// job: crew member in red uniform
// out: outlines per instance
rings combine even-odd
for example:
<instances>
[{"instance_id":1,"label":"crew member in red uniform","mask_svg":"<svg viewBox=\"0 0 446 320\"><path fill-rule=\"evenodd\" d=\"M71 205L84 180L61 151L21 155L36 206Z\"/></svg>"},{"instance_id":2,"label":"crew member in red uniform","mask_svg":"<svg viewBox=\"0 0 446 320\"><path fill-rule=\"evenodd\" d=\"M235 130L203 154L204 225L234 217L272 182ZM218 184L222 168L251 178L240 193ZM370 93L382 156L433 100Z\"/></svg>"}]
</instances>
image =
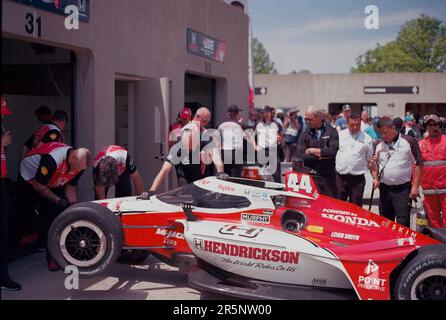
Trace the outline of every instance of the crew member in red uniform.
<instances>
[{"instance_id":1,"label":"crew member in red uniform","mask_svg":"<svg viewBox=\"0 0 446 320\"><path fill-rule=\"evenodd\" d=\"M66 112L62 110L56 110L52 117L52 121L45 124L36 131L25 143L22 150L22 159L26 154L28 152L36 148L45 143L52 142L64 142L64 132L66 124L68 120Z\"/></svg>"},{"instance_id":2,"label":"crew member in red uniform","mask_svg":"<svg viewBox=\"0 0 446 320\"><path fill-rule=\"evenodd\" d=\"M21 285L13 281L9 275L8 268L9 226L10 202L10 197L8 189L7 180L6 151L6 147L12 143L12 138L9 132L2 126L1 151L1 289L16 291L21 289ZM1 116L2 118L7 115L11 115L12 113L7 107L4 97L2 97L1 104Z\"/></svg>"},{"instance_id":3,"label":"crew member in red uniform","mask_svg":"<svg viewBox=\"0 0 446 320\"><path fill-rule=\"evenodd\" d=\"M431 226L435 228L446 228L446 135L442 134L439 125L439 118L435 115L429 115L426 122L429 136L419 142L422 157L424 164L423 174L421 180L421 184L424 196L424 205L427 211Z\"/></svg>"},{"instance_id":4,"label":"crew member in red uniform","mask_svg":"<svg viewBox=\"0 0 446 320\"><path fill-rule=\"evenodd\" d=\"M114 185L116 186L115 193L115 197L127 197L132 195L132 185L130 179L131 178L137 195L140 195L144 190L143 181L134 161L125 148L116 145L112 145L102 149L95 158L93 166L93 176L95 191L95 195L97 200L105 199L107 196L108 188Z\"/></svg>"},{"instance_id":5,"label":"crew member in red uniform","mask_svg":"<svg viewBox=\"0 0 446 320\"><path fill-rule=\"evenodd\" d=\"M85 148L75 148L61 143L54 142L44 144L37 148L27 153L20 165L20 179L30 184L37 193L38 200L40 207L39 212L43 217L43 224L39 235L43 239L47 238L49 227L56 217L69 206L77 202L77 191L76 186L84 170L90 166L92 162L92 156L89 150ZM51 257L45 245L49 271L55 271L60 270L57 264ZM27 199L19 199L23 202Z\"/></svg>"}]
</instances>

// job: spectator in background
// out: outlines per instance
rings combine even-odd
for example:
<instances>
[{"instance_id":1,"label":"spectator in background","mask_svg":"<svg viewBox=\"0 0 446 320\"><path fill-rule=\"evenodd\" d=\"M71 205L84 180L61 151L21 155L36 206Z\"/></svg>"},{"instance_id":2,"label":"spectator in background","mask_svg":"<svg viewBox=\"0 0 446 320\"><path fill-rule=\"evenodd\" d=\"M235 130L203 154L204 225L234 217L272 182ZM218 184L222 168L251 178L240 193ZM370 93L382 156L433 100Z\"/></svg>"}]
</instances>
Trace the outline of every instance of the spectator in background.
<instances>
[{"instance_id":1,"label":"spectator in background","mask_svg":"<svg viewBox=\"0 0 446 320\"><path fill-rule=\"evenodd\" d=\"M64 142L64 132L66 125L68 121L68 117L66 112L62 110L56 110L52 116L52 121L45 124L32 134L32 135L24 144L22 150L22 159L26 154L26 153L38 147L42 144L50 142Z\"/></svg>"},{"instance_id":2,"label":"spectator in background","mask_svg":"<svg viewBox=\"0 0 446 320\"><path fill-rule=\"evenodd\" d=\"M283 128L284 118L285 120L285 115L283 109L277 109L274 120L275 121L281 125Z\"/></svg>"},{"instance_id":3,"label":"spectator in background","mask_svg":"<svg viewBox=\"0 0 446 320\"><path fill-rule=\"evenodd\" d=\"M304 160L304 165L317 171L322 177L319 179L315 179L321 193L335 198L337 194L336 188L335 161L339 146L339 138L337 130L324 121L324 113L321 109L314 106L308 107L304 118L307 124L307 128L301 134L298 142L297 153L297 157Z\"/></svg>"},{"instance_id":4,"label":"spectator in background","mask_svg":"<svg viewBox=\"0 0 446 320\"><path fill-rule=\"evenodd\" d=\"M259 119L259 114L257 110L255 109L251 109L249 112L248 119L243 123L243 127L245 130L248 129L255 129Z\"/></svg>"},{"instance_id":5,"label":"spectator in background","mask_svg":"<svg viewBox=\"0 0 446 320\"><path fill-rule=\"evenodd\" d=\"M361 116L361 131L364 131L370 127L369 120L370 118L367 111L362 111Z\"/></svg>"},{"instance_id":6,"label":"spectator in background","mask_svg":"<svg viewBox=\"0 0 446 320\"><path fill-rule=\"evenodd\" d=\"M237 105L233 105L228 108L228 121L221 124L218 128L221 138L221 146L222 158L224 165L224 171L231 177L241 177L243 166L243 141L246 139L251 139L251 136L247 136L238 120L240 111L242 111Z\"/></svg>"},{"instance_id":7,"label":"spectator in background","mask_svg":"<svg viewBox=\"0 0 446 320\"><path fill-rule=\"evenodd\" d=\"M347 120L348 126L348 130L344 130L339 133L339 150L336 156L336 169L337 173L336 177L337 185L338 199L350 202L362 207L363 201L363 196L366 182L365 178L365 174L368 170L368 164L372 157L374 149L371 137L361 130L361 117L357 114L353 113Z\"/></svg>"},{"instance_id":8,"label":"spectator in background","mask_svg":"<svg viewBox=\"0 0 446 320\"><path fill-rule=\"evenodd\" d=\"M427 129L429 133L428 137L419 142L421 153L421 157L424 165L423 170L423 174L421 178L421 184L424 196L424 205L427 211L431 226L435 228L446 228L446 135L442 134L438 116L434 115L429 115L426 120L427 122Z\"/></svg>"},{"instance_id":9,"label":"spectator in background","mask_svg":"<svg viewBox=\"0 0 446 320\"><path fill-rule=\"evenodd\" d=\"M281 173L279 148L283 137L283 129L281 125L273 120L273 108L269 106L265 106L262 113L263 120L258 123L255 130L257 140L256 147L258 164L271 166L273 177L276 182L281 182Z\"/></svg>"},{"instance_id":10,"label":"spectator in background","mask_svg":"<svg viewBox=\"0 0 446 320\"><path fill-rule=\"evenodd\" d=\"M302 128L298 121L298 114L299 110L295 110L288 113L285 119L283 128L284 130L285 155L285 161L290 162L297 159L297 144Z\"/></svg>"},{"instance_id":11,"label":"spectator in background","mask_svg":"<svg viewBox=\"0 0 446 320\"><path fill-rule=\"evenodd\" d=\"M375 148L380 142L381 140L381 138L380 134L377 128L377 126L380 120L380 117L374 117L373 119L372 126L371 126L367 129L365 131L372 139Z\"/></svg>"},{"instance_id":12,"label":"spectator in background","mask_svg":"<svg viewBox=\"0 0 446 320\"><path fill-rule=\"evenodd\" d=\"M9 132L4 128L2 123L1 152L1 228L1 289L13 291L17 291L21 289L21 285L12 280L9 275L8 268L8 263L9 257L8 253L9 249L9 226L10 204L10 196L8 188L7 179L6 149L6 147L12 143L12 138ZM2 120L4 116L11 115L12 113L7 106L4 98L2 95L1 106L1 114Z\"/></svg>"},{"instance_id":13,"label":"spectator in background","mask_svg":"<svg viewBox=\"0 0 446 320\"><path fill-rule=\"evenodd\" d=\"M46 124L51 122L52 120L52 115L51 110L47 107L43 105L34 111L36 112L34 112L36 116L38 121L43 124Z\"/></svg>"},{"instance_id":14,"label":"spectator in background","mask_svg":"<svg viewBox=\"0 0 446 320\"><path fill-rule=\"evenodd\" d=\"M407 117L406 115L404 126L405 124L405 130L403 133L403 134L414 137L414 138L419 139L420 135L419 134L419 130L417 127L415 119L413 115L408 115Z\"/></svg>"},{"instance_id":15,"label":"spectator in background","mask_svg":"<svg viewBox=\"0 0 446 320\"><path fill-rule=\"evenodd\" d=\"M350 116L351 112L351 106L347 104L342 107L342 117L336 120L336 128L338 132L347 129L347 118Z\"/></svg>"},{"instance_id":16,"label":"spectator in background","mask_svg":"<svg viewBox=\"0 0 446 320\"><path fill-rule=\"evenodd\" d=\"M404 121L400 118L398 117L393 119L393 122L397 131L402 134L405 134L405 130ZM413 135L412 137L414 137Z\"/></svg>"},{"instance_id":17,"label":"spectator in background","mask_svg":"<svg viewBox=\"0 0 446 320\"><path fill-rule=\"evenodd\" d=\"M377 125L383 140L377 146L375 154L370 162L370 166L373 179L373 188L379 188L380 192L379 209L381 215L392 221L396 218L396 222L406 227L410 227L410 200L419 196L419 188L423 164L419 147L417 141L412 137L400 134L396 129L392 119L388 118L382 118Z\"/></svg>"}]
</instances>

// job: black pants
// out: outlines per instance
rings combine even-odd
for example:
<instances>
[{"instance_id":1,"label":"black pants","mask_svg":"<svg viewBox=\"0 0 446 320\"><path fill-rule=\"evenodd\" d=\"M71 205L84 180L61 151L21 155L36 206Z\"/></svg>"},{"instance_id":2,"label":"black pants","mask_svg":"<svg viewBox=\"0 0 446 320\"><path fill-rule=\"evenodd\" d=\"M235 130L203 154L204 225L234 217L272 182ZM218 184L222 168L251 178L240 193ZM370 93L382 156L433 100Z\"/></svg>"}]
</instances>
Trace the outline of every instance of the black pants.
<instances>
[{"instance_id":1,"label":"black pants","mask_svg":"<svg viewBox=\"0 0 446 320\"><path fill-rule=\"evenodd\" d=\"M19 175L17 182L17 197L16 210L15 212L16 216L14 220L17 221L17 225L19 226L19 230L17 230L17 239L19 243L23 236L33 233L37 231L39 235L37 246L41 248L45 248L46 238L42 240L40 230L41 230L43 223L39 210L39 202L38 200L39 196L30 183L27 182Z\"/></svg>"},{"instance_id":2,"label":"black pants","mask_svg":"<svg viewBox=\"0 0 446 320\"><path fill-rule=\"evenodd\" d=\"M360 175L356 176L352 175L341 175L338 173L336 174L337 194L337 198L343 201L349 200L349 202L357 205L362 207L363 203L363 197L366 181L364 175Z\"/></svg>"},{"instance_id":3,"label":"black pants","mask_svg":"<svg viewBox=\"0 0 446 320\"><path fill-rule=\"evenodd\" d=\"M9 223L10 205L10 201L9 192L7 186L6 179L2 178L1 181L1 276L2 280L8 276L8 258L9 260L8 250L9 240L8 242L9 232Z\"/></svg>"},{"instance_id":4,"label":"black pants","mask_svg":"<svg viewBox=\"0 0 446 320\"><path fill-rule=\"evenodd\" d=\"M231 177L240 178L242 174L243 166L243 151L241 150L222 150L221 154L222 160L224 164L224 172L230 176Z\"/></svg>"},{"instance_id":5,"label":"black pants","mask_svg":"<svg viewBox=\"0 0 446 320\"><path fill-rule=\"evenodd\" d=\"M409 182L404 184L395 186L390 186L383 184L380 185L380 192L379 207L380 215L385 217L390 220L394 221L396 217L396 222L406 227L410 227L410 206L409 202L410 198L411 183Z\"/></svg>"},{"instance_id":6,"label":"black pants","mask_svg":"<svg viewBox=\"0 0 446 320\"><path fill-rule=\"evenodd\" d=\"M41 226L39 232L39 239L48 239L48 234L50 226L57 217L63 210L55 203L39 195L39 208L38 210L41 217ZM62 188L51 189L52 192L61 198L66 198L65 194L65 190L62 186ZM46 258L48 263L51 259L48 249L48 244L45 240L44 245L46 252Z\"/></svg>"},{"instance_id":7,"label":"black pants","mask_svg":"<svg viewBox=\"0 0 446 320\"><path fill-rule=\"evenodd\" d=\"M131 178L129 173L125 171L119 178L118 182L115 186L115 197L118 198L124 197L128 197L132 196L132 191ZM105 189L105 196L107 199L107 196L109 188L107 186ZM98 200L97 197L96 200Z\"/></svg>"},{"instance_id":8,"label":"black pants","mask_svg":"<svg viewBox=\"0 0 446 320\"><path fill-rule=\"evenodd\" d=\"M321 193L330 197L336 197L337 195L336 175L334 173L330 175L324 175L319 177L315 177L314 180Z\"/></svg>"}]
</instances>

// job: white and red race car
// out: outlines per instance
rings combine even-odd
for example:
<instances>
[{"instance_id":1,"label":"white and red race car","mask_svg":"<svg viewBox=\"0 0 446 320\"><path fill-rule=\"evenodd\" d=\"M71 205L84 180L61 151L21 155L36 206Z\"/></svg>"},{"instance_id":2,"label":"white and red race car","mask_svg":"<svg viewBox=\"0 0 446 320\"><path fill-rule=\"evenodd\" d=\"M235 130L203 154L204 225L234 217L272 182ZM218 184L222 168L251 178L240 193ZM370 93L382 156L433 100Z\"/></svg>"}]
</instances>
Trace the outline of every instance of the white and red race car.
<instances>
[{"instance_id":1,"label":"white and red race car","mask_svg":"<svg viewBox=\"0 0 446 320\"><path fill-rule=\"evenodd\" d=\"M285 184L234 178L225 181L211 177L146 200L136 197L113 199L78 204L67 209L52 224L48 239L50 253L62 267L73 265L78 267L81 276L94 277L101 274L118 259L124 249L135 254L134 261L144 259L149 252L164 262L180 267L180 271L186 270L190 287L205 291L211 291L238 297L256 299L446 299L446 248L444 230L430 230L431 237L418 233L354 205L321 195L310 175L293 171L286 174Z\"/></svg>"}]
</instances>

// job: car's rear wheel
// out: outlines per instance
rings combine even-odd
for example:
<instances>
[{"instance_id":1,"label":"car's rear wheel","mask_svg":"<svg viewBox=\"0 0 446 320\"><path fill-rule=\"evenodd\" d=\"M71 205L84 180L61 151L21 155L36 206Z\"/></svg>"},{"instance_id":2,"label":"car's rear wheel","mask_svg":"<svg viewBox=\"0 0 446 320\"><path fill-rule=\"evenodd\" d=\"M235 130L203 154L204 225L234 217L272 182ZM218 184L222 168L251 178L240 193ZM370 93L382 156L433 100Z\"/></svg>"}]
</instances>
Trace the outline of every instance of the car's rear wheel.
<instances>
[{"instance_id":1,"label":"car's rear wheel","mask_svg":"<svg viewBox=\"0 0 446 320\"><path fill-rule=\"evenodd\" d=\"M135 265L140 264L146 260L149 255L149 251L138 249L123 249L121 253L119 259L118 257L118 262L124 264L128 264Z\"/></svg>"},{"instance_id":2,"label":"car's rear wheel","mask_svg":"<svg viewBox=\"0 0 446 320\"><path fill-rule=\"evenodd\" d=\"M395 298L399 300L446 300L446 249L444 248L438 247L431 252L422 252L413 259L403 270L397 278L395 289Z\"/></svg>"},{"instance_id":3,"label":"car's rear wheel","mask_svg":"<svg viewBox=\"0 0 446 320\"><path fill-rule=\"evenodd\" d=\"M79 275L86 278L98 276L106 271L117 259L121 253L123 240L122 228L118 217L106 208L95 204L89 203L87 207L80 204L69 208L56 218L50 228L48 236L48 248L51 255L57 262L61 266L64 268L69 265L77 267L79 271Z\"/></svg>"}]
</instances>

